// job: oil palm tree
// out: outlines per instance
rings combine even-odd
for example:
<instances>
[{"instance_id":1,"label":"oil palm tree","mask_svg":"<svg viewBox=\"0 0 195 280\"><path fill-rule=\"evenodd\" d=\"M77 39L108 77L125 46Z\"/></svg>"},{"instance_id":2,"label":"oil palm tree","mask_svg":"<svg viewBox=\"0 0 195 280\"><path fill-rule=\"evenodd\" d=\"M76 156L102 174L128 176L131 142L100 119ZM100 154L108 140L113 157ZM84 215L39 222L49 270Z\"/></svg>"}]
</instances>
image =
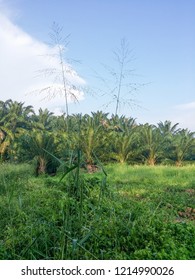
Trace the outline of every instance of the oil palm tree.
<instances>
[{"instance_id":1,"label":"oil palm tree","mask_svg":"<svg viewBox=\"0 0 195 280\"><path fill-rule=\"evenodd\" d=\"M167 120L163 122L162 121L158 123L158 127L162 136L164 137L168 137L174 135L180 131L180 128L178 128L179 123L177 123L173 125L172 125L171 121Z\"/></svg>"},{"instance_id":2,"label":"oil palm tree","mask_svg":"<svg viewBox=\"0 0 195 280\"><path fill-rule=\"evenodd\" d=\"M45 130L50 130L51 132L52 128L52 124L53 118L54 117L52 111L51 113L48 109L44 109L40 108L37 115L34 115L33 120L34 127L37 128L44 130L47 129Z\"/></svg>"},{"instance_id":3,"label":"oil palm tree","mask_svg":"<svg viewBox=\"0 0 195 280\"><path fill-rule=\"evenodd\" d=\"M54 135L51 133L45 130L45 131L33 129L32 131L23 137L22 146L23 150L28 158L36 161L36 165L35 169L36 175L38 175L48 173L54 173L56 172L57 162L51 155L51 154L55 155L57 148L57 142Z\"/></svg>"},{"instance_id":4,"label":"oil palm tree","mask_svg":"<svg viewBox=\"0 0 195 280\"><path fill-rule=\"evenodd\" d=\"M6 127L2 126L0 128L0 157L1 161L2 161L6 160L9 156L8 154L9 148L11 145L14 139L14 136L11 130Z\"/></svg>"},{"instance_id":5,"label":"oil palm tree","mask_svg":"<svg viewBox=\"0 0 195 280\"><path fill-rule=\"evenodd\" d=\"M82 120L81 131L80 130L81 147L85 157L86 163L89 169L93 164L94 163L94 159L93 152L97 152L96 151L100 143L101 132L102 126L99 124L95 123L95 122L94 118L88 115L85 115Z\"/></svg>"},{"instance_id":6,"label":"oil palm tree","mask_svg":"<svg viewBox=\"0 0 195 280\"><path fill-rule=\"evenodd\" d=\"M25 107L23 103L15 101L9 100L8 99L5 103L1 101L0 106L0 117L1 115L0 124L0 149L1 159L5 159L5 154L7 154L9 149L9 154L15 154L15 151L16 147L13 148L13 143L26 129L30 129L31 125L31 115L35 113L34 112L32 106L29 106Z\"/></svg>"},{"instance_id":7,"label":"oil palm tree","mask_svg":"<svg viewBox=\"0 0 195 280\"><path fill-rule=\"evenodd\" d=\"M121 163L127 162L130 158L131 158L136 155L135 154L136 148L135 150L136 130L135 132L136 124L135 119L131 118L127 118L123 116L119 117L118 115L113 115L110 121L111 128L112 130L111 139L111 144L112 150L110 154L111 158L115 159Z\"/></svg>"},{"instance_id":8,"label":"oil palm tree","mask_svg":"<svg viewBox=\"0 0 195 280\"><path fill-rule=\"evenodd\" d=\"M110 155L112 159L116 159L118 162L123 163L124 163L130 160L133 160L136 154L136 134L134 130L131 131L127 133L123 132L122 133L114 132L112 136L113 141L112 142L112 151Z\"/></svg>"},{"instance_id":9,"label":"oil palm tree","mask_svg":"<svg viewBox=\"0 0 195 280\"><path fill-rule=\"evenodd\" d=\"M140 141L141 147L140 145L141 152L141 156L143 157L147 164L153 166L157 161L159 159L163 156L163 139L161 135L160 131L157 127L153 125L145 124L146 125L141 125L139 129L140 131Z\"/></svg>"},{"instance_id":10,"label":"oil palm tree","mask_svg":"<svg viewBox=\"0 0 195 280\"><path fill-rule=\"evenodd\" d=\"M161 122L159 122L157 127L158 127L159 130L161 135L163 138L163 142L164 158L167 162L167 160L169 161L172 153L173 145L173 140L174 136L182 129L178 128L178 125L180 124L177 123L173 125L172 125L171 121L165 120L167 121Z\"/></svg>"},{"instance_id":11,"label":"oil palm tree","mask_svg":"<svg viewBox=\"0 0 195 280\"><path fill-rule=\"evenodd\" d=\"M31 120L31 115L34 114L34 111L32 106L28 106L26 107L25 108L24 103L15 101L9 100L7 107L7 111L2 120L2 122L4 122L10 130L11 129L14 134L18 132L19 130L23 128L24 129L28 127L29 127L29 123Z\"/></svg>"},{"instance_id":12,"label":"oil palm tree","mask_svg":"<svg viewBox=\"0 0 195 280\"><path fill-rule=\"evenodd\" d=\"M195 137L194 139L195 134L194 132L190 132L188 129L184 129L180 131L173 137L173 158L174 158L176 162L176 166L182 166L183 162L190 154L195 146Z\"/></svg>"}]
</instances>

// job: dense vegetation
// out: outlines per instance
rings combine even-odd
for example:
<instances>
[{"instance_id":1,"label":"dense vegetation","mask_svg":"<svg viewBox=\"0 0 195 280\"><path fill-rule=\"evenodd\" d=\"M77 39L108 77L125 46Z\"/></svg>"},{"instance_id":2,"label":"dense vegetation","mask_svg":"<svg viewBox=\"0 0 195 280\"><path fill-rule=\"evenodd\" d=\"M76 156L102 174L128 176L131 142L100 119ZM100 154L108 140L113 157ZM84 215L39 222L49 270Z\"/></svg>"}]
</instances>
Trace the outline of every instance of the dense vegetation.
<instances>
[{"instance_id":1,"label":"dense vegetation","mask_svg":"<svg viewBox=\"0 0 195 280\"><path fill-rule=\"evenodd\" d=\"M194 132L191 132L187 129L180 129L177 124L172 125L170 121L160 122L157 126L148 124L136 124L136 119L115 115L108 117L107 113L99 111L90 115L83 115L79 114L66 117L65 115L57 116L47 110L40 109L38 114L34 113L32 106L25 107L23 103L15 102L11 100L7 100L6 102L0 101L0 157L2 162L9 160L12 162L28 162L34 160L37 174L44 173L55 173L57 163L49 153L51 153L57 157L66 161L70 160L72 152L79 149L82 153L83 157L83 164L90 169L97 162L97 158L104 163L112 162L129 163L144 163L150 165L154 165L158 163L169 164L173 164L180 166L186 162L194 162L195 158L195 143Z\"/></svg>"},{"instance_id":2,"label":"dense vegetation","mask_svg":"<svg viewBox=\"0 0 195 280\"><path fill-rule=\"evenodd\" d=\"M170 121L161 122L156 126L148 124L136 124L135 119L116 115L109 117L108 113L98 112L88 115L56 116L47 110L40 109L38 115L34 113L32 106L25 107L23 103L8 100L0 103L0 211L1 215L0 226L0 259L195 259L195 169L194 165L195 155L195 142L194 133L186 129L180 129L177 124L172 125Z\"/></svg>"}]
</instances>

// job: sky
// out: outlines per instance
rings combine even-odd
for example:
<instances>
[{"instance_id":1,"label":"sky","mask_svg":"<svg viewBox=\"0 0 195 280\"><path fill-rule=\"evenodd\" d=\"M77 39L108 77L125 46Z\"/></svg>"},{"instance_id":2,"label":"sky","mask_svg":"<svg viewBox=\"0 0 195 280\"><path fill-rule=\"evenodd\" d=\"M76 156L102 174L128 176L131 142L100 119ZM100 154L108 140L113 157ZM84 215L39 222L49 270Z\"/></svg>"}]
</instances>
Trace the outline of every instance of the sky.
<instances>
[{"instance_id":1,"label":"sky","mask_svg":"<svg viewBox=\"0 0 195 280\"><path fill-rule=\"evenodd\" d=\"M66 70L66 80L73 88L74 94L79 102L74 103L69 97L69 113L88 113L100 110L110 113L115 113L116 101L114 99L116 83L120 72L120 67L115 58L114 52L119 53L121 40L125 38L130 54L130 61L125 64L125 70L131 70L125 76L123 82L128 87L122 87L121 96L124 102L120 107L119 114L135 118L138 123L147 123L156 124L161 121L170 120L173 124L178 123L180 127L195 131L195 7L195 0L60 0L0 0L0 101L10 99L34 106L35 110L47 108L57 114L62 113L65 109L65 103L63 95L59 61L56 55L57 48L51 41L50 33L53 21L63 28L61 34L64 38L68 35L68 44L65 49L63 63ZM46 74L46 70L56 68L59 76ZM127 99L132 100L129 107ZM130 91L132 85L135 90ZM114 78L113 73L117 73Z\"/></svg>"}]
</instances>

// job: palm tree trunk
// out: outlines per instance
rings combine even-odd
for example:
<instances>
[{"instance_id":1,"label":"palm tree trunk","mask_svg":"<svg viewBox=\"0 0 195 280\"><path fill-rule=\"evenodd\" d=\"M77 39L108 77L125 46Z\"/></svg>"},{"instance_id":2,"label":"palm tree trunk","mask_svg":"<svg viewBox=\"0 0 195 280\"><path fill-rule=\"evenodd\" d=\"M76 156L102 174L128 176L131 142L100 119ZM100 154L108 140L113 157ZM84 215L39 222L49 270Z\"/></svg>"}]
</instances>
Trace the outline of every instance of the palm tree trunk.
<instances>
[{"instance_id":1,"label":"palm tree trunk","mask_svg":"<svg viewBox=\"0 0 195 280\"><path fill-rule=\"evenodd\" d=\"M155 158L148 158L147 163L149 164L147 165L154 166L156 161Z\"/></svg>"},{"instance_id":2,"label":"palm tree trunk","mask_svg":"<svg viewBox=\"0 0 195 280\"><path fill-rule=\"evenodd\" d=\"M182 165L182 160L177 160L175 164L176 164L177 167L181 167Z\"/></svg>"},{"instance_id":3,"label":"palm tree trunk","mask_svg":"<svg viewBox=\"0 0 195 280\"><path fill-rule=\"evenodd\" d=\"M39 157L37 164L36 174L38 175L43 174L47 173L46 172L46 160L44 158L40 157Z\"/></svg>"}]
</instances>

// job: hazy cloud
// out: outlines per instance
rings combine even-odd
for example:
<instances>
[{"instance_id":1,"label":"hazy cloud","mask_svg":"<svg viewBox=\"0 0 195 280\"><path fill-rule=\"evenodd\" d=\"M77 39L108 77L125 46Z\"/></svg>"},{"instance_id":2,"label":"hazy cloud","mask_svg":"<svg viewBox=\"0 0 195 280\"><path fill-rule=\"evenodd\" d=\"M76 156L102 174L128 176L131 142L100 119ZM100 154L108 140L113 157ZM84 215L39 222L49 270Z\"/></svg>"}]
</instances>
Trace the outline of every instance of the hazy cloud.
<instances>
[{"instance_id":1,"label":"hazy cloud","mask_svg":"<svg viewBox=\"0 0 195 280\"><path fill-rule=\"evenodd\" d=\"M27 105L33 105L36 110L40 107L51 109L54 111L61 111L64 106L64 96L62 93L62 83L59 75L48 75L47 71L53 69L55 73L60 71L60 66L56 56L49 56L55 52L55 47L51 47L33 38L16 25L12 23L8 17L0 13L0 94L0 100L4 100L11 99L24 102ZM78 100L84 99L84 95L83 91L79 89L86 83L82 78L81 79L71 65L67 63L66 66L66 78L69 85L66 90L70 90ZM48 87L49 91L41 90ZM69 102L73 101L69 96ZM41 74L39 70L44 70ZM70 85L74 85L72 89Z\"/></svg>"},{"instance_id":2,"label":"hazy cloud","mask_svg":"<svg viewBox=\"0 0 195 280\"><path fill-rule=\"evenodd\" d=\"M182 110L188 110L195 109L195 102L189 102L191 103L179 104L181 105L176 105L176 108Z\"/></svg>"}]
</instances>

